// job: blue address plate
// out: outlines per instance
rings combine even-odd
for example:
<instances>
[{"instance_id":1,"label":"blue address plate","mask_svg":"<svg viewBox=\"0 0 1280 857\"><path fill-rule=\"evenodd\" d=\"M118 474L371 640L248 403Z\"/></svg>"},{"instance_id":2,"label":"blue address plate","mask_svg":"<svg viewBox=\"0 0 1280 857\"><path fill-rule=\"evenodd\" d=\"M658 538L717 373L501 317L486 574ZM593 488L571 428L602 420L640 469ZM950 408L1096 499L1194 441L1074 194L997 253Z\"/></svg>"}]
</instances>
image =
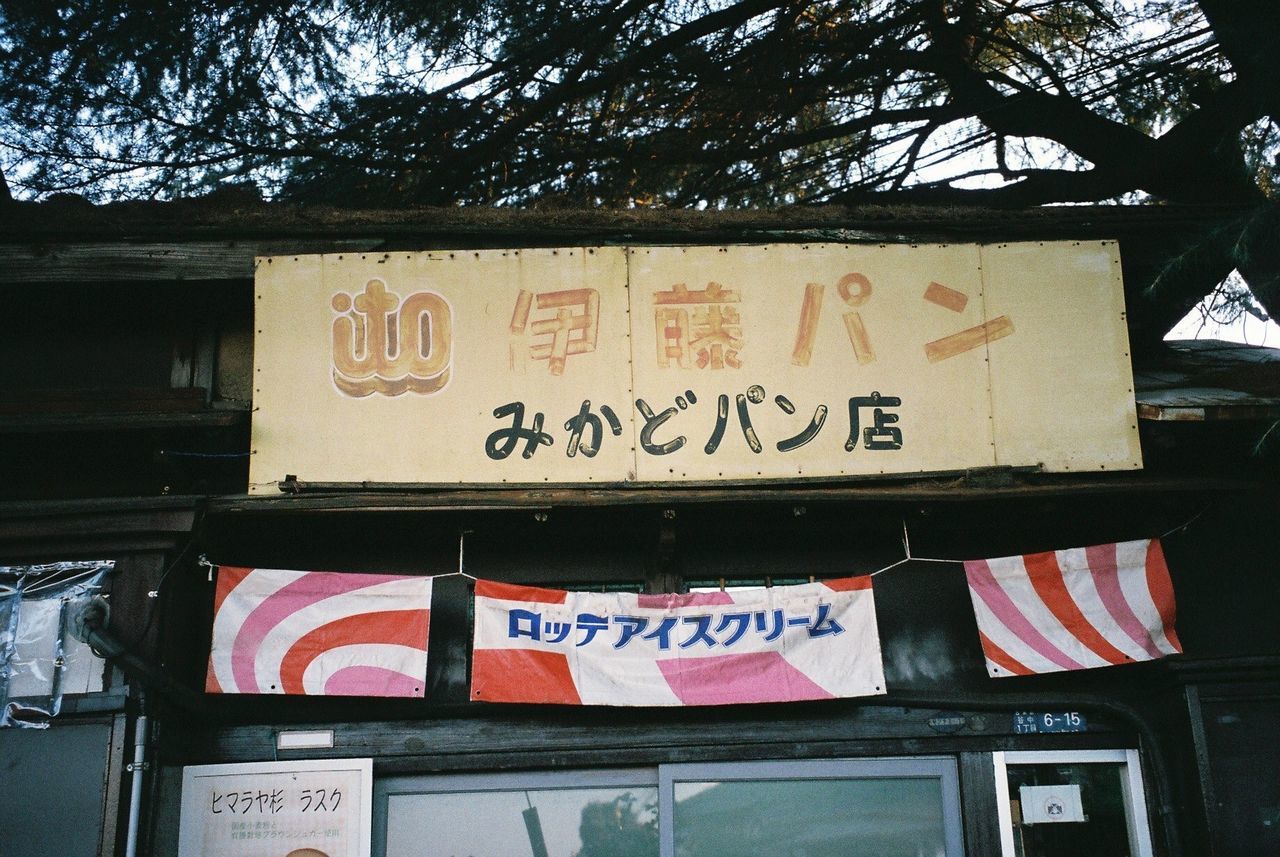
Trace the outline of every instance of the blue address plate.
<instances>
[{"instance_id":1,"label":"blue address plate","mask_svg":"<svg viewBox=\"0 0 1280 857\"><path fill-rule=\"evenodd\" d=\"M1087 723L1084 715L1078 712L1015 712L1014 717L1014 734L1065 733L1086 731Z\"/></svg>"}]
</instances>

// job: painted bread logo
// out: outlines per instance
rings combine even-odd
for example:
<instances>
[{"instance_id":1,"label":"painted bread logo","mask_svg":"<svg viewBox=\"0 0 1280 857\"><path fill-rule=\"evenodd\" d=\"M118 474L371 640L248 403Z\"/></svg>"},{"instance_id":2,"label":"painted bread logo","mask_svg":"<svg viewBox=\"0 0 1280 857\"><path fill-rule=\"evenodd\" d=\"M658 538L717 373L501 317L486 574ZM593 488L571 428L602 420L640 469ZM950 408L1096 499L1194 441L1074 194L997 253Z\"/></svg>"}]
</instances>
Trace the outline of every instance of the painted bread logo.
<instances>
[{"instance_id":1,"label":"painted bread logo","mask_svg":"<svg viewBox=\"0 0 1280 857\"><path fill-rule=\"evenodd\" d=\"M362 293L356 296L342 292L333 295L331 305L336 315L332 323L333 380L339 391L348 396L362 398L376 393L387 396L398 396L407 393L429 395L441 391L448 384L451 370L452 316L450 305L441 295L431 292L417 292L403 299L388 290L385 281L375 278L368 281Z\"/></svg>"}]
</instances>

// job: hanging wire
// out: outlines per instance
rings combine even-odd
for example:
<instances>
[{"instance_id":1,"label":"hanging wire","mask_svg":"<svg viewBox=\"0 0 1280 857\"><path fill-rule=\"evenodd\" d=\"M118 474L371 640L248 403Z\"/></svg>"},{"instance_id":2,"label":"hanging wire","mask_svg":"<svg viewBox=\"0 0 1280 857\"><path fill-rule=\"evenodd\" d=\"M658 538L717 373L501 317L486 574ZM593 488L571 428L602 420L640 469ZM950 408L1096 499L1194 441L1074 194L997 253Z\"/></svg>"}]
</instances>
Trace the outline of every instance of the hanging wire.
<instances>
[{"instance_id":1,"label":"hanging wire","mask_svg":"<svg viewBox=\"0 0 1280 857\"><path fill-rule=\"evenodd\" d=\"M110 561L103 561L99 563L93 563L92 567L68 577L58 577L58 571L29 586L23 587L23 596L31 595L50 588L71 584L78 580L94 576L106 569L113 567L114 563ZM102 587L91 587L99 590Z\"/></svg>"},{"instance_id":2,"label":"hanging wire","mask_svg":"<svg viewBox=\"0 0 1280 857\"><path fill-rule=\"evenodd\" d=\"M465 556L465 536L473 531L464 530L459 533L458 566L457 570L445 573L424 576L428 579L445 578L459 576L476 582L478 578L464 570ZM210 579L213 572L220 565L209 560L206 555L200 554L196 564L210 569ZM177 559L165 573L154 591L148 593L150 597L154 598L158 596L160 587L164 579L177 563Z\"/></svg>"},{"instance_id":3,"label":"hanging wire","mask_svg":"<svg viewBox=\"0 0 1280 857\"><path fill-rule=\"evenodd\" d=\"M249 457L253 453L247 452L215 453L169 450L160 450L158 455L168 457L202 459L233 459Z\"/></svg>"},{"instance_id":4,"label":"hanging wire","mask_svg":"<svg viewBox=\"0 0 1280 857\"><path fill-rule=\"evenodd\" d=\"M898 567L908 562L958 563L964 560L960 560L912 556L908 529L904 518L902 522L902 540L904 557L868 574L873 577ZM1154 538L1161 539L1183 532L1208 511L1210 505L1206 505L1185 522Z\"/></svg>"},{"instance_id":5,"label":"hanging wire","mask_svg":"<svg viewBox=\"0 0 1280 857\"><path fill-rule=\"evenodd\" d=\"M903 557L866 575L872 577L887 572L910 562L922 562L952 564L964 562L956 559L915 556L911 551L909 530L904 518L902 524L902 537ZM458 566L455 571L427 576L432 579L459 576L475 582L479 579L465 570L465 538L472 530L463 530L459 532ZM163 574L155 589L147 594L152 598L157 598L163 583L192 545L193 538ZM1208 511L1210 505L1206 505L1188 520L1157 537L1163 539L1185 530ZM198 565L210 568L210 577L217 564L210 562L203 553L198 560ZM148 631L154 615L154 610L149 612L148 618L138 642L143 638ZM727 582L723 577L716 580L723 592ZM772 587L773 581L769 576L766 580L766 588Z\"/></svg>"},{"instance_id":6,"label":"hanging wire","mask_svg":"<svg viewBox=\"0 0 1280 857\"><path fill-rule=\"evenodd\" d=\"M154 622L157 611L158 600L163 586L168 577L177 567L195 544L196 540L195 534L203 517L201 512L200 518L193 522L192 529L193 535L161 574L154 588L147 593L148 599L147 615L141 630L132 642L125 645L122 653L132 653L141 645L146 638ZM203 554L199 558L199 564L212 566Z\"/></svg>"},{"instance_id":7,"label":"hanging wire","mask_svg":"<svg viewBox=\"0 0 1280 857\"><path fill-rule=\"evenodd\" d=\"M467 530L461 530L459 534L458 567L456 571L438 575L432 575L431 578L459 576L466 578L474 582L478 579L464 570L465 546L465 538L468 533L473 531Z\"/></svg>"},{"instance_id":8,"label":"hanging wire","mask_svg":"<svg viewBox=\"0 0 1280 857\"><path fill-rule=\"evenodd\" d=\"M887 572L910 562L923 562L953 564L964 560L915 556L911 551L909 529L904 518L902 524L902 544L904 557L870 573L871 577ZM465 538L472 530L463 530L459 532L458 566L455 571L428 576L433 579L459 576L478 582L478 578L465 570ZM1156 537L1162 539L1183 532L1207 512L1210 506L1206 505L1183 523ZM193 538L162 575L155 589L148 593L149 598L156 599L165 580L194 543ZM217 565L202 554L197 561L199 565L210 569L210 578ZM138 638L139 644L145 636L153 620L154 610L148 612L147 622ZM722 592L725 588L726 580L722 577L717 581ZM64 581L50 580L47 584L42 581L42 585L55 585ZM4 594L10 587L0 587L0 594ZM772 578L766 580L766 587L772 586ZM25 591L38 591L36 586ZM86 572L83 577L93 572Z\"/></svg>"},{"instance_id":9,"label":"hanging wire","mask_svg":"<svg viewBox=\"0 0 1280 857\"><path fill-rule=\"evenodd\" d=\"M1169 530L1158 537L1160 539L1164 539L1175 534L1180 534L1184 531L1207 512L1211 504L1206 504L1188 520L1182 524Z\"/></svg>"},{"instance_id":10,"label":"hanging wire","mask_svg":"<svg viewBox=\"0 0 1280 857\"><path fill-rule=\"evenodd\" d=\"M960 562L960 560L922 557L912 556L908 529L904 518L902 524L902 543L905 557L873 572L869 576L874 576L890 570L911 561L919 562L952 563Z\"/></svg>"}]
</instances>

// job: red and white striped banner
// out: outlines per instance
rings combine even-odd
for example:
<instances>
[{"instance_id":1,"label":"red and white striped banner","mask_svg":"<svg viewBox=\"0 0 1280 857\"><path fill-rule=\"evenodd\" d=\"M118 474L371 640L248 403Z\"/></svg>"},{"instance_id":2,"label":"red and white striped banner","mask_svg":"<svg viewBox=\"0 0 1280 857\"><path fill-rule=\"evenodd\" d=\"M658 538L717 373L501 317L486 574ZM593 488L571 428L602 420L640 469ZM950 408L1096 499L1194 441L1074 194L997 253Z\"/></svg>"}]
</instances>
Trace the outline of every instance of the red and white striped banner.
<instances>
[{"instance_id":1,"label":"red and white striped banner","mask_svg":"<svg viewBox=\"0 0 1280 857\"><path fill-rule=\"evenodd\" d=\"M656 595L574 592L511 585L482 580L477 582L471 699L480 701L630 706L663 706L795 701L880 694L886 692L870 577L854 577L809 584L735 592Z\"/></svg>"},{"instance_id":2,"label":"red and white striped banner","mask_svg":"<svg viewBox=\"0 0 1280 857\"><path fill-rule=\"evenodd\" d=\"M988 670L994 678L1100 667L1151 660L1182 652L1174 627L1175 611L1174 593L1159 540L1142 540L994 559L965 561L965 568Z\"/></svg>"},{"instance_id":3,"label":"red and white striped banner","mask_svg":"<svg viewBox=\"0 0 1280 857\"><path fill-rule=\"evenodd\" d=\"M218 569L212 644L206 690L211 693L289 694L401 697L424 697L432 578L428 577L257 569L223 566Z\"/></svg>"}]
</instances>

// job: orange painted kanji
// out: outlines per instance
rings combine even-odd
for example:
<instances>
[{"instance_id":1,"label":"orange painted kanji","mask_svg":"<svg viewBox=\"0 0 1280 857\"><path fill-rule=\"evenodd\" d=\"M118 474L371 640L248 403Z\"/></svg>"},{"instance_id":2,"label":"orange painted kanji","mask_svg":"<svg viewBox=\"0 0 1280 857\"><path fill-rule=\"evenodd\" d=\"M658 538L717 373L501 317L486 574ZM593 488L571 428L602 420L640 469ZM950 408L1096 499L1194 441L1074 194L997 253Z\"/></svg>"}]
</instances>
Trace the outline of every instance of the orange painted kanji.
<instances>
[{"instance_id":1,"label":"orange painted kanji","mask_svg":"<svg viewBox=\"0 0 1280 857\"><path fill-rule=\"evenodd\" d=\"M689 368L691 363L701 369L739 368L742 364L740 353L743 346L743 334L740 314L733 305L741 302L740 294L712 281L703 291L690 291L685 284L675 284L670 291L653 293L657 343L657 365L661 368L669 367L673 359L680 368Z\"/></svg>"},{"instance_id":2,"label":"orange painted kanji","mask_svg":"<svg viewBox=\"0 0 1280 857\"><path fill-rule=\"evenodd\" d=\"M547 360L550 374L558 376L564 373L568 356L594 352L597 346L599 307L599 293L593 289L576 289L534 294L522 289L518 294L510 325L510 364L513 371L520 373L526 371L528 360ZM536 302L536 310L552 310L555 314L529 321Z\"/></svg>"}]
</instances>

